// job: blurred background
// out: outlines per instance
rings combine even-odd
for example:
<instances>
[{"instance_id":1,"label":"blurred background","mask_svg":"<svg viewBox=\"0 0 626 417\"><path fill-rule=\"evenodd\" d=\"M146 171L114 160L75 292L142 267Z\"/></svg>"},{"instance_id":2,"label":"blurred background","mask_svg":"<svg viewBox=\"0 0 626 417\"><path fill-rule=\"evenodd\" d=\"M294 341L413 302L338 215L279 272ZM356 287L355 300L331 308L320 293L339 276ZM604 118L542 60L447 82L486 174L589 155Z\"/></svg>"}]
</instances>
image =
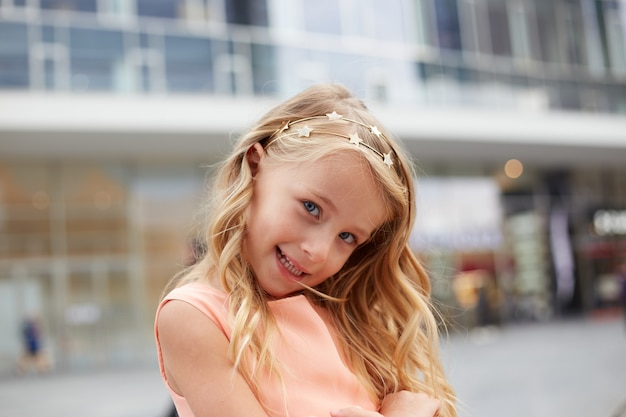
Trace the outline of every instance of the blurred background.
<instances>
[{"instance_id":1,"label":"blurred background","mask_svg":"<svg viewBox=\"0 0 626 417\"><path fill-rule=\"evenodd\" d=\"M40 369L73 372L156 363L152 330L154 313L165 283L185 264L211 166L227 154L233 140L274 104L317 82L334 81L346 85L367 104L413 155L418 170L419 210L412 245L431 273L433 291L452 332L500 328L568 319L621 318L620 291L626 256L626 0L0 0L0 378L13 376L20 365L28 319L46 347Z\"/></svg>"}]
</instances>

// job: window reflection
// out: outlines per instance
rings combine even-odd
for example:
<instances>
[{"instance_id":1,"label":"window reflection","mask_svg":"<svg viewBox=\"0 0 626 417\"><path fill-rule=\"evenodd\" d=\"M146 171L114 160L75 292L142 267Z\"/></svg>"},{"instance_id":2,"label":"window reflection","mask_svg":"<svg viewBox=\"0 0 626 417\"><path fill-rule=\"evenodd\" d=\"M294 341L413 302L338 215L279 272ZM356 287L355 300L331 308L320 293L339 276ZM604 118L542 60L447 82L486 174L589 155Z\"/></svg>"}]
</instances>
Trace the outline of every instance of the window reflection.
<instances>
[{"instance_id":1,"label":"window reflection","mask_svg":"<svg viewBox=\"0 0 626 417\"><path fill-rule=\"evenodd\" d=\"M266 0L229 0L225 2L225 9L227 22L233 24L257 26L267 26L268 24Z\"/></svg>"},{"instance_id":2,"label":"window reflection","mask_svg":"<svg viewBox=\"0 0 626 417\"><path fill-rule=\"evenodd\" d=\"M5 40L10 38L10 42L0 41L0 87L9 88L28 88L29 84L29 69L28 46L28 39L27 28L25 24L5 22L0 22L0 39Z\"/></svg>"},{"instance_id":3,"label":"window reflection","mask_svg":"<svg viewBox=\"0 0 626 417\"><path fill-rule=\"evenodd\" d=\"M418 42L426 45L445 50L454 50L458 51L462 49L461 34L461 27L459 19L459 5L456 0L418 0L415 6L418 20ZM462 10L465 10L463 2L459 0ZM471 6L468 6L468 10L471 10Z\"/></svg>"},{"instance_id":4,"label":"window reflection","mask_svg":"<svg viewBox=\"0 0 626 417\"><path fill-rule=\"evenodd\" d=\"M45 89L52 90L56 87L56 64L54 60L48 58L43 61L44 77L44 85Z\"/></svg>"},{"instance_id":5,"label":"window reflection","mask_svg":"<svg viewBox=\"0 0 626 417\"><path fill-rule=\"evenodd\" d=\"M341 14L339 8L339 3L335 0L325 0L309 1L305 0L301 2L304 24L307 31L340 35L341 31L341 21L340 23Z\"/></svg>"},{"instance_id":6,"label":"window reflection","mask_svg":"<svg viewBox=\"0 0 626 417\"><path fill-rule=\"evenodd\" d=\"M566 3L562 9L563 26L567 49L566 50L566 59L568 63L576 65L586 65L588 61L585 46L585 28L583 22L583 17L580 3L576 2Z\"/></svg>"},{"instance_id":7,"label":"window reflection","mask_svg":"<svg viewBox=\"0 0 626 417\"><path fill-rule=\"evenodd\" d=\"M41 30L41 38L42 42L47 43L54 43L56 38L55 32L55 28L54 26L46 25L42 25Z\"/></svg>"},{"instance_id":8,"label":"window reflection","mask_svg":"<svg viewBox=\"0 0 626 417\"><path fill-rule=\"evenodd\" d=\"M212 44L210 40L205 38L197 38L178 36L164 36L165 69L166 81L168 90L173 91L183 91L187 92L198 91L213 91Z\"/></svg>"},{"instance_id":9,"label":"window reflection","mask_svg":"<svg viewBox=\"0 0 626 417\"><path fill-rule=\"evenodd\" d=\"M603 21L606 33L606 43L609 65L613 74L620 76L626 75L626 5L618 0L606 0L601 2Z\"/></svg>"},{"instance_id":10,"label":"window reflection","mask_svg":"<svg viewBox=\"0 0 626 417\"><path fill-rule=\"evenodd\" d=\"M488 17L490 33L490 38L492 49L492 53L495 55L512 56L510 33L507 6L506 2L496 1L492 0L488 2Z\"/></svg>"},{"instance_id":11,"label":"window reflection","mask_svg":"<svg viewBox=\"0 0 626 417\"><path fill-rule=\"evenodd\" d=\"M461 37L458 12L457 4L456 0L436 0L433 2L435 13L438 32L438 42L440 48L444 49L461 50Z\"/></svg>"},{"instance_id":12,"label":"window reflection","mask_svg":"<svg viewBox=\"0 0 626 417\"><path fill-rule=\"evenodd\" d=\"M372 0L372 12L376 25L375 37L379 39L397 41L403 41L407 39L405 21L408 10L404 1L398 0Z\"/></svg>"},{"instance_id":13,"label":"window reflection","mask_svg":"<svg viewBox=\"0 0 626 417\"><path fill-rule=\"evenodd\" d=\"M136 0L137 8L137 15L147 17L169 18L172 19L177 18L182 12L183 4L183 0Z\"/></svg>"},{"instance_id":14,"label":"window reflection","mask_svg":"<svg viewBox=\"0 0 626 417\"><path fill-rule=\"evenodd\" d=\"M124 82L125 77L124 64L123 36L121 32L104 30L96 30L76 28L70 28L70 49L71 83L73 90L117 90Z\"/></svg>"},{"instance_id":15,"label":"window reflection","mask_svg":"<svg viewBox=\"0 0 626 417\"><path fill-rule=\"evenodd\" d=\"M528 24L528 16L521 3L512 3L509 8L510 24L511 45L513 56L521 58L528 59L531 57L530 40Z\"/></svg>"},{"instance_id":16,"label":"window reflection","mask_svg":"<svg viewBox=\"0 0 626 417\"><path fill-rule=\"evenodd\" d=\"M542 61L547 62L562 62L561 55L563 50L560 45L559 40L560 35L557 30L557 22L554 8L552 3L541 0L534 0L535 13L538 37L540 44L540 56Z\"/></svg>"},{"instance_id":17,"label":"window reflection","mask_svg":"<svg viewBox=\"0 0 626 417\"><path fill-rule=\"evenodd\" d=\"M42 9L66 11L93 12L97 12L97 0L40 0L40 4Z\"/></svg>"},{"instance_id":18,"label":"window reflection","mask_svg":"<svg viewBox=\"0 0 626 417\"><path fill-rule=\"evenodd\" d=\"M367 2L356 0L345 0L341 5L340 11L343 15L342 20L341 34L348 36L363 36L372 37L380 40L401 41L408 40L406 31L407 29L405 22L409 13L409 10L406 2L402 0L368 0Z\"/></svg>"},{"instance_id":19,"label":"window reflection","mask_svg":"<svg viewBox=\"0 0 626 417\"><path fill-rule=\"evenodd\" d=\"M277 92L277 85L276 78L274 45L257 44L253 43L250 45L254 93L260 95L271 95Z\"/></svg>"}]
</instances>

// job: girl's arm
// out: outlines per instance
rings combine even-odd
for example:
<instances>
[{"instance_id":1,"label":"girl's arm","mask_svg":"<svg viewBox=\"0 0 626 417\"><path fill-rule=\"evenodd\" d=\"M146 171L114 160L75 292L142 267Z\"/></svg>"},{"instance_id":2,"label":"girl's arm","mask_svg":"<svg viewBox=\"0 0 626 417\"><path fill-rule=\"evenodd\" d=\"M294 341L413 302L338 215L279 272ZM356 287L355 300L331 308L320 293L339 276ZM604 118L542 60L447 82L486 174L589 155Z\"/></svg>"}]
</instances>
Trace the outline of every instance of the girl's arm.
<instances>
[{"instance_id":1,"label":"girl's arm","mask_svg":"<svg viewBox=\"0 0 626 417\"><path fill-rule=\"evenodd\" d=\"M185 397L195 417L226 416L268 417L239 372L234 371L232 363L228 356L228 341L216 324L190 304L173 299L162 307L159 314L157 326L167 381L175 392Z\"/></svg>"}]
</instances>

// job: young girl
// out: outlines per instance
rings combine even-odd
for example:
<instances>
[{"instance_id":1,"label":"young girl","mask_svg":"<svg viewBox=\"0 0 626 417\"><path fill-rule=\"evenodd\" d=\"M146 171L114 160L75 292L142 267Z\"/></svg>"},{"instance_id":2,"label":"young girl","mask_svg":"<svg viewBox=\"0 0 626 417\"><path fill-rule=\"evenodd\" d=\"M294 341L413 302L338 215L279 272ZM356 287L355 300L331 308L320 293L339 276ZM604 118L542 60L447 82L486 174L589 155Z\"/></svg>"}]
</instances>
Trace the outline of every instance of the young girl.
<instances>
[{"instance_id":1,"label":"young girl","mask_svg":"<svg viewBox=\"0 0 626 417\"><path fill-rule=\"evenodd\" d=\"M217 173L213 190L205 257L173 281L157 311L155 329L161 374L181 417L227 416L256 417L381 417L456 417L454 394L444 376L438 356L438 331L429 300L430 280L407 245L414 218L413 165L362 103L339 85L314 86L273 109L245 134Z\"/></svg>"}]
</instances>

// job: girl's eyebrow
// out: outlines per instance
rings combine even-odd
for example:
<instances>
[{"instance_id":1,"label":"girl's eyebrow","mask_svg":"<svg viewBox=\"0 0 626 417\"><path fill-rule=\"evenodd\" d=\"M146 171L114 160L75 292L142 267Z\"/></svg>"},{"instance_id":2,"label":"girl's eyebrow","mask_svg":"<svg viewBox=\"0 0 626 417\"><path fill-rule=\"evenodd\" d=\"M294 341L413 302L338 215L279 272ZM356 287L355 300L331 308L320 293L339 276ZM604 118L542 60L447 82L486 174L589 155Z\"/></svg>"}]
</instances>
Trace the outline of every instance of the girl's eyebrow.
<instances>
[{"instance_id":1,"label":"girl's eyebrow","mask_svg":"<svg viewBox=\"0 0 626 417\"><path fill-rule=\"evenodd\" d=\"M322 193L316 190L310 189L309 191L318 199L324 202L327 207L333 212L335 213L338 211L336 206L334 204L331 199L326 196ZM358 235L365 240L369 239L371 237L371 233L360 227L355 225L356 226L352 226L357 235Z\"/></svg>"},{"instance_id":2,"label":"girl's eyebrow","mask_svg":"<svg viewBox=\"0 0 626 417\"><path fill-rule=\"evenodd\" d=\"M310 192L318 199L323 201L331 210L332 211L336 212L337 210L336 206L334 204L331 199L326 196L322 193L316 190L311 189Z\"/></svg>"}]
</instances>

